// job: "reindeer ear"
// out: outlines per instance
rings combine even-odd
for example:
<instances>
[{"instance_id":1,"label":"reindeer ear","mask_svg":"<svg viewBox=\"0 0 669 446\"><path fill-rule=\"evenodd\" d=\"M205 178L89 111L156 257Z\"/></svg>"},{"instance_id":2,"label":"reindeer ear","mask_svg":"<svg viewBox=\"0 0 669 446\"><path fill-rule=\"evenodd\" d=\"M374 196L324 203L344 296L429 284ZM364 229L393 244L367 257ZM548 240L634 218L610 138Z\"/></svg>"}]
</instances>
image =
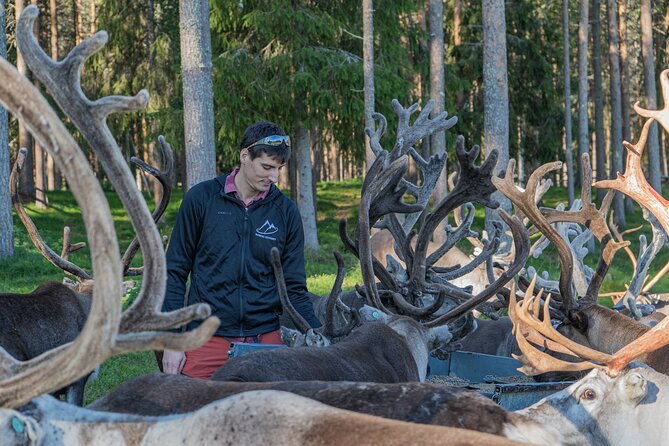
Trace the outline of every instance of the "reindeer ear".
<instances>
[{"instance_id":1,"label":"reindeer ear","mask_svg":"<svg viewBox=\"0 0 669 446\"><path fill-rule=\"evenodd\" d=\"M588 327L588 319L584 312L580 310L569 310L568 313L568 318L571 324L577 329L582 332L586 331Z\"/></svg>"}]
</instances>

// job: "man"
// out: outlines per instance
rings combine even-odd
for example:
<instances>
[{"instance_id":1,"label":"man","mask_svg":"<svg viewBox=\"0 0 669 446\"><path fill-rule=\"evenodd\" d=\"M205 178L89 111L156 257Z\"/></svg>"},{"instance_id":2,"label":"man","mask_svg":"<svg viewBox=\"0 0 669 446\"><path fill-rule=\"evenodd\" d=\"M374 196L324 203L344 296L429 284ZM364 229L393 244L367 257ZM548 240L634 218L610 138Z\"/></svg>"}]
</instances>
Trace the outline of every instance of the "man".
<instances>
[{"instance_id":1,"label":"man","mask_svg":"<svg viewBox=\"0 0 669 446\"><path fill-rule=\"evenodd\" d=\"M187 304L206 302L212 307L212 314L221 318L221 325L213 338L200 348L186 353L166 351L163 356L164 372L208 379L218 367L227 361L227 354L231 342L256 342L268 344L281 344L279 317L281 308L270 258L270 249L275 246L279 248L289 297L294 306L315 329L320 325L307 294L304 261L304 239L301 218L296 206L275 186L281 169L290 157L290 139L278 125L270 122L257 122L246 129L240 144L240 165L229 174L193 186L185 195L178 214L167 253L167 287L163 311L171 311L183 307L187 278L191 276ZM187 329L193 329L200 322L192 322Z\"/></svg>"}]
</instances>

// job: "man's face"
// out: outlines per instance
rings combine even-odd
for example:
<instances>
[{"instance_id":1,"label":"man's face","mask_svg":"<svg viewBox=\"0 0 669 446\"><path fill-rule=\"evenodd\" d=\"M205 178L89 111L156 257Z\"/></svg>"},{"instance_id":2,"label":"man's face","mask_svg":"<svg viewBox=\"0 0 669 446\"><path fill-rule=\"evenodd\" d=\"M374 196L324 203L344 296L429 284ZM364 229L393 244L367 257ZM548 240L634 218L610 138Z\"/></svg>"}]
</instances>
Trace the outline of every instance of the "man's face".
<instances>
[{"instance_id":1,"label":"man's face","mask_svg":"<svg viewBox=\"0 0 669 446\"><path fill-rule=\"evenodd\" d=\"M247 149L243 149L240 153L240 172L243 176L244 180L248 185L252 191L263 192L268 190L272 183L277 183L280 170L285 164L280 162L277 158L269 156L265 153L262 153L252 161Z\"/></svg>"}]
</instances>

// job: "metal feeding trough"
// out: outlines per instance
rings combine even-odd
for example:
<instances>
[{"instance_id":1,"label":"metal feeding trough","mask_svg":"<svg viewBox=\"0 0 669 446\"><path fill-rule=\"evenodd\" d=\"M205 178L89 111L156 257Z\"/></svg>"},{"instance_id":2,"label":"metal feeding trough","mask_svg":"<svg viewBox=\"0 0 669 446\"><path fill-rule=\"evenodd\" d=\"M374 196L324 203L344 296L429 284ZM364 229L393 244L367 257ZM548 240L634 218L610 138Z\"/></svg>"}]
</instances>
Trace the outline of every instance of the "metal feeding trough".
<instances>
[{"instance_id":1,"label":"metal feeding trough","mask_svg":"<svg viewBox=\"0 0 669 446\"><path fill-rule=\"evenodd\" d=\"M456 351L451 353L447 359L442 360L430 356L428 362L427 381L463 387L475 390L485 396L490 398L504 408L512 411L527 407L537 402L543 398L572 384L572 381L552 382L535 382L517 370L522 364L513 358L462 351ZM443 378L457 378L456 382Z\"/></svg>"},{"instance_id":2,"label":"metal feeding trough","mask_svg":"<svg viewBox=\"0 0 669 446\"><path fill-rule=\"evenodd\" d=\"M457 386L475 390L485 396L490 398L506 409L511 411L524 408L537 402L541 399L572 384L572 382L551 382L541 383L532 381L517 370L522 364L513 358L461 351L455 351L449 355L448 359L441 360L430 356L428 363L427 381L444 385ZM287 348L283 345L278 345L234 343L229 351L229 357L236 357L258 350L274 348Z\"/></svg>"}]
</instances>

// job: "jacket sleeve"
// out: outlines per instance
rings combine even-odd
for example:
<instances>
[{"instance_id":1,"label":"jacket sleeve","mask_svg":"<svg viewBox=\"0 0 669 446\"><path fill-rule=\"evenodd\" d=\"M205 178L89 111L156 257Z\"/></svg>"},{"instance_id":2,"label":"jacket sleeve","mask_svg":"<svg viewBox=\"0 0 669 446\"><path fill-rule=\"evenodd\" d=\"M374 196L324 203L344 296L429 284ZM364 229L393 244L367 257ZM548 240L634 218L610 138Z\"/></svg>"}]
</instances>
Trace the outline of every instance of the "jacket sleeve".
<instances>
[{"instance_id":1,"label":"jacket sleeve","mask_svg":"<svg viewBox=\"0 0 669 446\"><path fill-rule=\"evenodd\" d=\"M203 215L200 204L201 189L196 186L187 192L181 204L172 233L166 256L167 270L167 277L166 292L163 307L164 312L173 311L184 307L185 301L186 283L193 266L196 250L201 232Z\"/></svg>"},{"instance_id":2,"label":"jacket sleeve","mask_svg":"<svg viewBox=\"0 0 669 446\"><path fill-rule=\"evenodd\" d=\"M286 245L282 255L282 263L288 296L294 307L309 324L313 328L317 328L322 325L320 320L316 317L312 303L307 294L305 266L304 251L304 236L301 218L294 204L289 210L288 214L289 230L287 234Z\"/></svg>"}]
</instances>

